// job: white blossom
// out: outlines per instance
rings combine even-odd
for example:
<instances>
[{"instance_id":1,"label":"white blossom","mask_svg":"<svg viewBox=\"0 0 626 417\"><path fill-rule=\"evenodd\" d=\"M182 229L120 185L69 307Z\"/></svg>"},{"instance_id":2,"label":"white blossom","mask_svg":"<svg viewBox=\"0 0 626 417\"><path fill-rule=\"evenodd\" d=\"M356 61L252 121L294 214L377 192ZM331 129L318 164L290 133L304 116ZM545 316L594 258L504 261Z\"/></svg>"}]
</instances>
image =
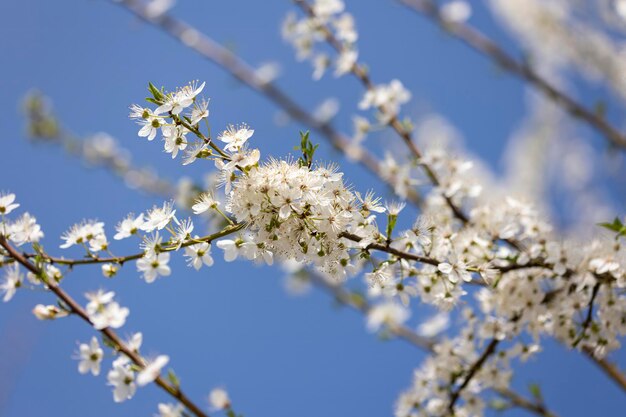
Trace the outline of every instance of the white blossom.
<instances>
[{"instance_id":1,"label":"white blossom","mask_svg":"<svg viewBox=\"0 0 626 417\"><path fill-rule=\"evenodd\" d=\"M141 370L137 376L136 380L137 386L144 386L154 381L160 374L163 367L166 366L169 361L169 357L166 355L160 355L154 360L149 363Z\"/></svg>"},{"instance_id":2,"label":"white blossom","mask_svg":"<svg viewBox=\"0 0 626 417\"><path fill-rule=\"evenodd\" d=\"M170 254L166 252L156 254L147 254L137 261L137 267L138 271L143 273L144 280L148 283L153 283L158 276L168 276L171 274L171 270L168 265L170 258Z\"/></svg>"},{"instance_id":3,"label":"white blossom","mask_svg":"<svg viewBox=\"0 0 626 417\"><path fill-rule=\"evenodd\" d=\"M210 392L209 397L209 403L214 410L221 410L225 409L230 408L230 399L228 393L225 389L221 388L215 388Z\"/></svg>"},{"instance_id":4,"label":"white blossom","mask_svg":"<svg viewBox=\"0 0 626 417\"><path fill-rule=\"evenodd\" d=\"M96 337L93 336L89 344L80 344L79 349L80 360L78 368L79 372L82 374L90 373L95 376L99 375L100 371L100 365L103 358L103 351L98 342Z\"/></svg>"}]
</instances>

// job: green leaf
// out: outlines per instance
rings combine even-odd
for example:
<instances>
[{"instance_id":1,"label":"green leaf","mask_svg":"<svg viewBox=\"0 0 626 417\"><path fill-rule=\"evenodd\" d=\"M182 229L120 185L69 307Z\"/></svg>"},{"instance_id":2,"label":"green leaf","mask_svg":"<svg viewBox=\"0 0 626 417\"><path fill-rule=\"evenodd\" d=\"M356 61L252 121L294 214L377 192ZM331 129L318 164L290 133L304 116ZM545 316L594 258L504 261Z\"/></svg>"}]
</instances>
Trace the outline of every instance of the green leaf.
<instances>
[{"instance_id":1,"label":"green leaf","mask_svg":"<svg viewBox=\"0 0 626 417\"><path fill-rule=\"evenodd\" d=\"M618 234L618 236L626 235L626 227L617 216L615 218L612 223L605 222L603 223L599 223L598 225L614 232Z\"/></svg>"},{"instance_id":2,"label":"green leaf","mask_svg":"<svg viewBox=\"0 0 626 417\"><path fill-rule=\"evenodd\" d=\"M167 378L172 385L177 389L181 388L180 387L180 381L179 379L172 369L169 369L168 371Z\"/></svg>"},{"instance_id":3,"label":"green leaf","mask_svg":"<svg viewBox=\"0 0 626 417\"><path fill-rule=\"evenodd\" d=\"M118 347L110 338L103 334L102 337L102 341L103 345L108 347L114 350L117 350L118 348Z\"/></svg>"},{"instance_id":4,"label":"green leaf","mask_svg":"<svg viewBox=\"0 0 626 417\"><path fill-rule=\"evenodd\" d=\"M165 95L162 90L157 89L150 81L148 86L149 90L152 94L155 100L160 101L162 101L165 97Z\"/></svg>"},{"instance_id":5,"label":"green leaf","mask_svg":"<svg viewBox=\"0 0 626 417\"><path fill-rule=\"evenodd\" d=\"M501 399L497 398L498 399L494 399L489 402L489 407L496 411L500 411L498 412L504 411L510 408L511 408L511 404Z\"/></svg>"},{"instance_id":6,"label":"green leaf","mask_svg":"<svg viewBox=\"0 0 626 417\"><path fill-rule=\"evenodd\" d=\"M535 383L531 383L530 385L529 383L529 390L534 399L539 403L543 403L543 398L540 386L539 385Z\"/></svg>"},{"instance_id":7,"label":"green leaf","mask_svg":"<svg viewBox=\"0 0 626 417\"><path fill-rule=\"evenodd\" d=\"M313 145L309 138L310 132L308 131L306 132L300 132L301 138L301 142L299 147L295 147L294 150L299 150L302 152L302 156L298 160L299 166L306 166L309 168L311 168L313 162L313 158L316 150L318 149L319 145Z\"/></svg>"}]
</instances>

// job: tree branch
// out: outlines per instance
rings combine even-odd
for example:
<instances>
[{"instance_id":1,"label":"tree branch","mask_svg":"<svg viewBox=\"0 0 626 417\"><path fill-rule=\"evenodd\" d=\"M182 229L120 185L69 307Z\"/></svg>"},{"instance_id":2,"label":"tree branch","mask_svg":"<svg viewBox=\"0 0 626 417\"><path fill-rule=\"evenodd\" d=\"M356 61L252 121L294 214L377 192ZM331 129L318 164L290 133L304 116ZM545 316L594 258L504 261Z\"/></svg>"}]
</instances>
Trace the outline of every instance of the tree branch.
<instances>
[{"instance_id":1,"label":"tree branch","mask_svg":"<svg viewBox=\"0 0 626 417\"><path fill-rule=\"evenodd\" d=\"M144 256L145 252L142 252L120 257L110 257L102 258L96 257L81 259L69 259L54 257L44 254L44 258L54 264L66 265L72 267L76 265L98 264L105 263L113 263L122 264L128 261L140 259ZM178 250L179 248L186 247L202 242L210 243L215 240L234 233L243 229L245 225L242 222L228 227L216 233L199 238L190 240L183 243L179 246L176 245L172 246L159 245L157 249L161 252L168 252ZM34 258L38 254L24 254L24 258Z\"/></svg>"},{"instance_id":2,"label":"tree branch","mask_svg":"<svg viewBox=\"0 0 626 417\"><path fill-rule=\"evenodd\" d=\"M566 93L554 86L536 72L527 64L516 60L494 41L472 26L459 22L452 22L445 19L436 3L431 0L398 0L409 8L423 15L466 45L490 59L509 73L527 82L561 107L573 117L582 120L602 135L613 145L621 148L626 149L626 136L599 115L578 102Z\"/></svg>"},{"instance_id":3,"label":"tree branch","mask_svg":"<svg viewBox=\"0 0 626 417\"><path fill-rule=\"evenodd\" d=\"M190 411L197 417L209 417L207 413L203 412L199 407L188 398L180 388L169 384L160 376L153 380L155 384L179 401ZM85 310L68 294L57 285L52 279L45 284L61 301L67 305L72 313L75 314L88 324L93 327L93 324ZM142 369L146 366L146 363L140 355L128 347L121 339L113 329L107 327L98 331L109 339L117 349L130 359L136 365ZM0 235L0 244L9 254L13 258L31 272L37 276L42 276L44 273L10 245L4 236Z\"/></svg>"},{"instance_id":4,"label":"tree branch","mask_svg":"<svg viewBox=\"0 0 626 417\"><path fill-rule=\"evenodd\" d=\"M475 363L470 367L465 377L460 385L453 391L452 391L448 405L448 410L452 416L454 414L454 409L455 405L459 398L462 392L467 386L471 381L472 379L491 355L495 353L499 340L493 338L485 350Z\"/></svg>"},{"instance_id":5,"label":"tree branch","mask_svg":"<svg viewBox=\"0 0 626 417\"><path fill-rule=\"evenodd\" d=\"M258 76L252 66L214 40L187 23L172 16L167 13L163 13L157 16L152 16L144 5L135 0L120 0L111 2L120 5L142 20L161 30L202 56L220 67L249 88L265 97L287 113L290 117L317 132L327 139L332 146L344 154L348 154L351 146L350 139L336 130L330 123L321 121L314 117L275 84ZM364 149L360 149L358 155L351 155L357 162L385 182L390 183L383 178L380 168L380 163L376 157ZM409 191L408 199L418 207L421 203L421 197L413 190Z\"/></svg>"},{"instance_id":6,"label":"tree branch","mask_svg":"<svg viewBox=\"0 0 626 417\"><path fill-rule=\"evenodd\" d=\"M308 275L311 282L319 288L330 294L339 302L366 316L371 309L371 305L362 297L354 295L340 286L331 284L323 277L314 272L309 271ZM437 340L431 338L422 337L409 327L401 325L395 325L388 328L391 333L400 339L428 353L432 353ZM515 405L541 417L557 417L557 415L546 409L544 405L537 404L507 389L499 389L493 389L501 396L508 399Z\"/></svg>"}]
</instances>

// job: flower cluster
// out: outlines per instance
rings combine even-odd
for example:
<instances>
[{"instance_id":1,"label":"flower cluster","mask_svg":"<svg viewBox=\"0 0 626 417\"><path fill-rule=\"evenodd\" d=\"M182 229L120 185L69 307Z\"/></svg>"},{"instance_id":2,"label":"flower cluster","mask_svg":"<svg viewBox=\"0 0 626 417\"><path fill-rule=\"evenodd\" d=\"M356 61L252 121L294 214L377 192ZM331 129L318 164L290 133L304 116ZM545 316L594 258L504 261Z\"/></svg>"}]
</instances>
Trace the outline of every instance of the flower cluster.
<instances>
[{"instance_id":1,"label":"flower cluster","mask_svg":"<svg viewBox=\"0 0 626 417\"><path fill-rule=\"evenodd\" d=\"M306 264L312 263L320 270L336 277L344 277L350 270L350 246L342 241L342 233L351 233L361 236L364 245L378 233L370 210L377 207L376 201L363 202L359 203L356 194L343 184L342 175L332 166L321 166L311 169L297 162L281 160L273 160L251 170L237 179L229 196L226 208L239 222L245 222L249 233L245 239L218 242L218 246L225 250L227 259L235 259L239 252L249 259L263 259L270 264L274 255L283 260L294 260Z\"/></svg>"},{"instance_id":2,"label":"flower cluster","mask_svg":"<svg viewBox=\"0 0 626 417\"><path fill-rule=\"evenodd\" d=\"M113 387L113 397L115 402L123 402L133 397L138 387L144 386L153 381L160 376L162 368L166 366L169 361L169 357L165 355L161 355L145 365L140 371L137 371L137 367L130 358L121 352L119 355L112 363L111 369L107 372L107 381L109 385ZM95 376L99 375L101 368L101 364L104 357L104 352L95 336L91 340L88 344L80 344L78 357L79 361L78 369L81 374L91 373ZM143 341L143 337L142 333L134 333L124 345L132 352L138 355ZM160 411L164 412L167 408L159 407Z\"/></svg>"},{"instance_id":3,"label":"flower cluster","mask_svg":"<svg viewBox=\"0 0 626 417\"><path fill-rule=\"evenodd\" d=\"M189 164L199 157L205 158L212 154L208 148L208 139L204 138L190 139L189 136L196 136L198 132L198 124L209 117L208 100L199 101L195 97L204 90L205 83L199 85L191 83L173 92L166 93L150 84L150 88L153 95L151 102L159 106L155 109L146 108L135 104L131 106L130 117L136 120L141 127L138 133L139 137L146 137L150 142L161 132L163 139L165 152L171 154L172 158L176 158L179 152L184 151L183 164ZM183 110L189 110L187 114L183 114Z\"/></svg>"},{"instance_id":4,"label":"flower cluster","mask_svg":"<svg viewBox=\"0 0 626 417\"><path fill-rule=\"evenodd\" d=\"M298 59L302 60L307 59L311 61L314 67L313 79L319 80L323 75L328 67L335 65L335 77L351 72L357 62L358 54L355 44L358 38L355 26L354 19L351 14L343 12L345 7L342 0L315 0L310 7L310 16L299 19L295 14L291 13L287 16L283 24L283 37L293 45L297 52ZM329 55L321 51L316 50L316 43L327 40L330 32L339 43L340 53L334 61Z\"/></svg>"},{"instance_id":5,"label":"flower cluster","mask_svg":"<svg viewBox=\"0 0 626 417\"><path fill-rule=\"evenodd\" d=\"M137 237L140 253L116 258L111 252L103 223L87 219L64 232L61 247L82 246L88 256L82 261L101 264L103 275L111 279L127 261L133 261L147 283L171 274L169 258L179 252L195 270L214 264L210 246L215 239L227 262L242 258L271 265L277 260L322 274L326 284L338 289L343 279L360 273L366 286L358 297L344 297L366 314L367 328L392 334L411 332L407 325L415 300L434 307L440 313L421 323L417 337L428 338L427 348L433 353L416 372L412 386L400 397L396 409L397 417L460 415L482 416L486 407L485 394L507 392L512 378L512 361L523 361L541 350L542 339L550 337L599 359L618 348L626 331L626 256L621 244L626 228L618 219L607 227L616 232L614 238L580 242L560 239L538 209L521 198L493 194L478 201L482 188L478 175L470 175L474 164L437 144L426 148L415 162L426 169L418 174L414 164L397 162L389 152L379 166L381 175L404 198L424 179L430 183L424 194L418 218L409 219L403 202L382 203L372 192L361 194L345 184L343 174L336 166L317 163L313 158L316 148L305 133L301 138L302 157L261 161L260 150L248 147L255 130L244 124L228 126L214 141L197 126L208 114L205 100L200 105L196 98L205 85L190 84L169 94L150 85L155 110L133 106L131 117L141 121L140 135L152 140L161 131L167 153L185 152L185 163L213 158L227 201L219 201L215 190L202 191L190 207L196 217L215 212L226 226L206 237L197 237L192 217L182 219L170 200L137 215L129 214L116 225L114 241ZM36 261L25 276L17 264L25 261L10 251L1 251L4 280L0 286L6 302L27 282L57 290L64 273L53 262L81 263L49 256L36 244L43 235L34 218L26 214L12 222L5 217L19 207L12 193L0 195L1 239L19 246L30 242L35 253L22 255ZM116 403L132 397L138 387L156 380L170 359L163 354L148 362L138 354L143 339L139 332L124 345L107 339L120 352L107 375ZM124 326L130 311L114 300L114 292L100 290L86 294L89 301L82 315L97 330L105 332ZM388 123L411 96L396 79L388 85L372 86L360 106L379 109ZM316 23L318 31L337 22L344 6L339 0L315 1L307 24ZM79 346L79 372L99 375L104 352L96 338ZM61 303L57 306L37 305L32 312L41 320L59 318L80 310ZM209 395L212 407L231 411L227 392L218 388ZM464 324L456 336L434 339L449 323L452 316ZM159 404L161 416L185 415L180 404ZM187 136L198 138L196 146L188 143ZM386 227L377 226L384 215Z\"/></svg>"},{"instance_id":6,"label":"flower cluster","mask_svg":"<svg viewBox=\"0 0 626 417\"><path fill-rule=\"evenodd\" d=\"M4 236L17 246L20 246L29 243L36 243L45 236L37 223L36 218L26 212L20 217L12 222L5 218L5 217L21 205L15 202L15 194L9 193L0 193L0 235Z\"/></svg>"}]
</instances>

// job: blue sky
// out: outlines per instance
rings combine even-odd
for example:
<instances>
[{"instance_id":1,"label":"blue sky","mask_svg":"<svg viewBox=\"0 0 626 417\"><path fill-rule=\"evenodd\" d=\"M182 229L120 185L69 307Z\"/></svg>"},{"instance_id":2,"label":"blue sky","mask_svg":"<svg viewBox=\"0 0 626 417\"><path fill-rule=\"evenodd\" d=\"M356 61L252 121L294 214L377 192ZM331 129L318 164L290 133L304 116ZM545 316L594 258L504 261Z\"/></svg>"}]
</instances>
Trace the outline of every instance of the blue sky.
<instances>
[{"instance_id":1,"label":"blue sky","mask_svg":"<svg viewBox=\"0 0 626 417\"><path fill-rule=\"evenodd\" d=\"M17 193L21 208L35 215L47 234L43 245L58 255L59 236L66 228L86 217L105 221L110 230L127 212L142 212L160 199L129 190L108 172L87 168L55 147L36 145L26 140L24 120L19 111L20 99L34 87L52 97L58 117L78 136L107 131L133 152L133 161L153 166L164 178L201 177L204 166L182 167L161 152L161 146L136 138L136 127L127 117L129 104L143 99L148 81L171 88L195 79L208 82L204 93L211 98L211 122L215 130L229 123L248 122L256 131L254 139L265 155L286 156L297 143L300 125L275 126L275 108L208 62L109 2L74 0L59 3L39 0L0 3L0 15L7 17L0 27L0 55L3 61L0 93L2 168L0 189ZM142 330L146 354L167 353L187 392L202 404L211 388L223 385L229 390L237 410L248 416L390 416L397 393L410 384L413 369L419 365L424 355L399 341L382 341L365 330L361 316L337 307L327 295L317 292L298 298L289 297L283 288L280 269L217 261L215 266L197 273L175 258L172 276L147 286L131 264L114 280L104 281L98 268L77 269L63 284L80 301L84 292L102 287L116 291L131 313L123 333ZM348 1L360 30L359 51L379 82L399 78L414 94L408 109L413 113L440 112L465 134L466 145L496 168L507 138L523 120L525 97L522 83L499 72L494 66L391 1ZM152 415L158 402L170 400L154 387L142 388L132 401L115 405L104 377L79 376L72 357L79 341L87 341L94 332L75 319L38 323L29 312L36 303L52 303L50 294L21 291L9 304L0 305L0 413L1 417ZM335 124L343 131L351 131L350 118L363 91L354 79L328 77L318 84L311 81L311 67L295 62L291 48L280 39L280 21L293 6L288 0L199 2L181 0L173 12L231 48L254 65L279 60L284 70L279 84L310 110L331 95L343 104ZM561 416L617 415L624 405L624 397L596 368L579 355L548 342L545 353L519 371L514 381L521 390L530 382L541 382L547 400ZM350 182L363 189L372 187L372 177L355 167L322 143L319 158L341 162ZM471 21L510 47L511 42L486 11L479 9ZM614 358L625 367L626 355L618 353ZM588 90L590 101L600 93ZM379 141L395 141L388 134Z\"/></svg>"}]
</instances>

